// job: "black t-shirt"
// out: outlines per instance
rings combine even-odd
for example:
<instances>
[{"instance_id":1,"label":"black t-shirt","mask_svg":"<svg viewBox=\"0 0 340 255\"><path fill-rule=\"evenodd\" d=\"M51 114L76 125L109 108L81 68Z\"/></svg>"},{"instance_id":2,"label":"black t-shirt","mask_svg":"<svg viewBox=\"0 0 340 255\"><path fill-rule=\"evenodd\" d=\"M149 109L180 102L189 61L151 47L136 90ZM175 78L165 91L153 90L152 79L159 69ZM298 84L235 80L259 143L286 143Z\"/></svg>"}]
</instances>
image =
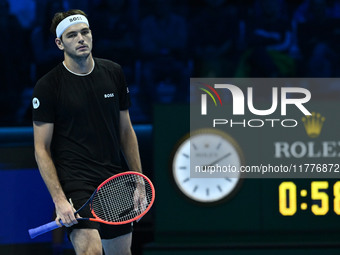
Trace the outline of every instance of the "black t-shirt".
<instances>
[{"instance_id":1,"label":"black t-shirt","mask_svg":"<svg viewBox=\"0 0 340 255\"><path fill-rule=\"evenodd\" d=\"M78 75L71 72L61 63L38 81L34 89L32 102L33 106L33 121L38 121L50 123L54 123L54 129L51 147L52 158L57 169L60 182L63 186L79 182L92 184L96 186L109 177L121 171L119 127L119 121L120 111L128 109L130 105L129 93L122 69L118 64L108 60L94 58L95 66L91 73L84 75Z\"/></svg>"}]
</instances>

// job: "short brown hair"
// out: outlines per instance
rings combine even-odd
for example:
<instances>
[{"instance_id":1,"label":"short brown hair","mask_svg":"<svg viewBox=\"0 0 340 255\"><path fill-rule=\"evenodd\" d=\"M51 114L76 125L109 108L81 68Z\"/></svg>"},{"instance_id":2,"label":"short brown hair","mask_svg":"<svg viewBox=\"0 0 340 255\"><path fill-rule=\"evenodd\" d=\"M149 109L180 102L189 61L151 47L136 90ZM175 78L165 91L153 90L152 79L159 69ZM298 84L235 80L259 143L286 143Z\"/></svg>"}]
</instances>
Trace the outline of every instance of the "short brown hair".
<instances>
[{"instance_id":1,"label":"short brown hair","mask_svg":"<svg viewBox=\"0 0 340 255\"><path fill-rule=\"evenodd\" d=\"M50 30L52 34L56 35L56 29L59 23L64 19L69 16L79 14L84 15L86 17L88 16L81 10L76 9L72 9L64 12L57 12L54 16L52 20L52 21L51 25Z\"/></svg>"}]
</instances>

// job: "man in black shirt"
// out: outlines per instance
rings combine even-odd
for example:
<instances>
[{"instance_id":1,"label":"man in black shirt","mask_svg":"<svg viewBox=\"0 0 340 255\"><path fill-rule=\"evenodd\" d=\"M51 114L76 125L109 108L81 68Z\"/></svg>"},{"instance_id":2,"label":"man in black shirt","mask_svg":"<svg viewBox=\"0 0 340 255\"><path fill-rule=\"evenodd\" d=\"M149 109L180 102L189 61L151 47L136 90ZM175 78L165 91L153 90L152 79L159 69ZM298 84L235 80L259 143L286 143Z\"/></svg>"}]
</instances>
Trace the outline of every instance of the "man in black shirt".
<instances>
[{"instance_id":1,"label":"man in black shirt","mask_svg":"<svg viewBox=\"0 0 340 255\"><path fill-rule=\"evenodd\" d=\"M121 66L111 61L92 57L92 35L85 13L79 10L71 10L66 12L56 13L52 21L51 30L56 33L55 42L58 48L64 52L64 61L53 69L38 81L34 89L32 104L33 108L33 119L35 154L41 175L50 193L56 208L56 221L60 226L60 219L67 228L71 240L77 254L102 254L102 247L106 254L131 254L130 250L132 235L132 228L130 224L119 226L114 226L86 221L77 221L74 212L85 202L100 183L111 176L122 171L120 159L120 150L122 151L130 169L141 172L141 166L136 136L131 123L128 109L130 105L129 93ZM89 209L86 213L81 212L81 217L91 217Z\"/></svg>"}]
</instances>

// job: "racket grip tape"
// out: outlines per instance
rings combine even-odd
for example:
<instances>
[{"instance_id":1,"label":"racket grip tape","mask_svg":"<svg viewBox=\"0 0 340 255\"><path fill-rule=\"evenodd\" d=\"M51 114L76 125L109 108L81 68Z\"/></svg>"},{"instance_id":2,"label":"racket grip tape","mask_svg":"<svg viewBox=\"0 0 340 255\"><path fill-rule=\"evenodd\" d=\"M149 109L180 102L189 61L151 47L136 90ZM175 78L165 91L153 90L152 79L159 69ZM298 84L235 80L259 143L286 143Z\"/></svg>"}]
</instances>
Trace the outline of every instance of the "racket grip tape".
<instances>
[{"instance_id":1,"label":"racket grip tape","mask_svg":"<svg viewBox=\"0 0 340 255\"><path fill-rule=\"evenodd\" d=\"M45 233L53 230L59 228L59 225L54 221L51 222L32 229L29 229L28 231L31 238L31 239L35 238L35 237Z\"/></svg>"}]
</instances>

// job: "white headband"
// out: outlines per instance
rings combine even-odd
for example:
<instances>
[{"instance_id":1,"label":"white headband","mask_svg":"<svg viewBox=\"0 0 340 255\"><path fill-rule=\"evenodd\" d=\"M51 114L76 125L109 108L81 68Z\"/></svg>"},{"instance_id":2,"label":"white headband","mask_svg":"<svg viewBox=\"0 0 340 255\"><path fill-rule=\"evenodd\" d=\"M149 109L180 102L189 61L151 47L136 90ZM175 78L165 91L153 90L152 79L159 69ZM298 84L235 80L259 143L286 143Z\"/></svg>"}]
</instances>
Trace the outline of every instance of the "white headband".
<instances>
[{"instance_id":1,"label":"white headband","mask_svg":"<svg viewBox=\"0 0 340 255\"><path fill-rule=\"evenodd\" d=\"M89 24L87 18L83 15L78 14L76 15L72 15L67 17L61 21L58 25L56 29L56 35L59 39L63 33L69 26L80 23L84 23L88 25L89 27Z\"/></svg>"}]
</instances>

